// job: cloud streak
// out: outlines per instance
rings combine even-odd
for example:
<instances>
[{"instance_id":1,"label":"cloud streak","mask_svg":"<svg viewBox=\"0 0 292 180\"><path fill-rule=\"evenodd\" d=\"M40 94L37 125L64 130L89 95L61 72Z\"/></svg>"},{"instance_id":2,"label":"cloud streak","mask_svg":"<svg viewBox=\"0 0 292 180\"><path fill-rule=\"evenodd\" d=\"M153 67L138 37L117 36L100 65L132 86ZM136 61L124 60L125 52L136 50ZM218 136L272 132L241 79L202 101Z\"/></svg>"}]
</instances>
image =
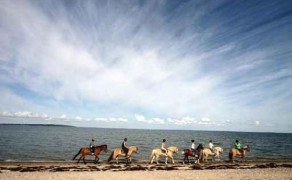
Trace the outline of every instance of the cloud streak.
<instances>
[{"instance_id":1,"label":"cloud streak","mask_svg":"<svg viewBox=\"0 0 292 180\"><path fill-rule=\"evenodd\" d=\"M89 1L83 2L73 1L69 2L65 1L2 1L0 9L1 40L0 51L0 92L4 95L0 107L4 111L25 111L29 107L31 112L37 111L49 114L66 114L77 121L114 122L128 122L129 117L140 122L161 125L167 123L173 124L172 129L177 126L197 123L203 125L212 123L206 119L194 119L187 117L210 117L213 121L229 119L233 122L245 121L249 124L254 124L256 118L260 122L274 123L276 117L284 114L279 121L283 130L291 117L291 103L287 101L292 95L287 89L292 83L291 63L289 63L291 42L291 17L290 2L279 3L267 2L250 5L254 2L200 2L196 1L182 2L147 1L143 3L125 1L117 2L113 1L101 2ZM85 118L81 117L126 117L124 118ZM240 5L242 11L234 13ZM270 111L277 104L275 111ZM227 122L225 129L230 128ZM8 97L14 97L12 102Z\"/></svg>"}]
</instances>

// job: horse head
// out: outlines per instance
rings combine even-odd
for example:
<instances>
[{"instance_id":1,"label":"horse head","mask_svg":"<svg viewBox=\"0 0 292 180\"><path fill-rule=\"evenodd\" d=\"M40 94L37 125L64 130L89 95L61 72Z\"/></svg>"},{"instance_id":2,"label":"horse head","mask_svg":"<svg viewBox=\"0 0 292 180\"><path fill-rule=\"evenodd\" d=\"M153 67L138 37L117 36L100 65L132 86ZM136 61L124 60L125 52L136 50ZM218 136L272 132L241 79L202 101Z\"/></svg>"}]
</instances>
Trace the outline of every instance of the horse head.
<instances>
[{"instance_id":1,"label":"horse head","mask_svg":"<svg viewBox=\"0 0 292 180\"><path fill-rule=\"evenodd\" d=\"M196 150L200 151L204 149L202 144L199 144L196 149Z\"/></svg>"},{"instance_id":2,"label":"horse head","mask_svg":"<svg viewBox=\"0 0 292 180\"><path fill-rule=\"evenodd\" d=\"M249 145L245 145L243 148L244 151L245 149L248 153L250 150L250 149Z\"/></svg>"},{"instance_id":3,"label":"horse head","mask_svg":"<svg viewBox=\"0 0 292 180\"><path fill-rule=\"evenodd\" d=\"M107 145L105 144L106 145L102 145L102 150L107 151Z\"/></svg>"}]
</instances>

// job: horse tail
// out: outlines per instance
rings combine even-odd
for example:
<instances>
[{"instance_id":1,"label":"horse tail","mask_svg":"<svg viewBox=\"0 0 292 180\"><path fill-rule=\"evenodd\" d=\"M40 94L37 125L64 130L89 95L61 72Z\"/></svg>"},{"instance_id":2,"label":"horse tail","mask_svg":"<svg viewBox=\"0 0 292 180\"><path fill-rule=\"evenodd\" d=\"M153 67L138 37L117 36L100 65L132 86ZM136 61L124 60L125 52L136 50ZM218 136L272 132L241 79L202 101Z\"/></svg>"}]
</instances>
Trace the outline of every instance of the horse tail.
<instances>
[{"instance_id":1,"label":"horse tail","mask_svg":"<svg viewBox=\"0 0 292 180\"><path fill-rule=\"evenodd\" d=\"M113 151L111 155L109 157L107 161L109 162L113 159L114 151Z\"/></svg>"},{"instance_id":2,"label":"horse tail","mask_svg":"<svg viewBox=\"0 0 292 180\"><path fill-rule=\"evenodd\" d=\"M229 155L229 160L231 161L233 157L233 153L232 150L230 150Z\"/></svg>"},{"instance_id":3,"label":"horse tail","mask_svg":"<svg viewBox=\"0 0 292 180\"><path fill-rule=\"evenodd\" d=\"M83 148L80 148L79 152L74 156L72 160L76 160L74 159L81 153L82 149Z\"/></svg>"}]
</instances>

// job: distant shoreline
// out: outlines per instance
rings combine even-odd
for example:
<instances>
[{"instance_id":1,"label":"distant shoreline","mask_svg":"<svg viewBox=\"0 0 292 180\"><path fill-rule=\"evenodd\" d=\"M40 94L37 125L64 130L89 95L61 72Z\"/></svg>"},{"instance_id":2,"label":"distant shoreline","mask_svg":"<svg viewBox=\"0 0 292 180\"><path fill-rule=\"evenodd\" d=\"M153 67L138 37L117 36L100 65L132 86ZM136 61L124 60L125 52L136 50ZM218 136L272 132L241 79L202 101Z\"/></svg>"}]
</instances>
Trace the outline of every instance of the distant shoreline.
<instances>
[{"instance_id":1,"label":"distant shoreline","mask_svg":"<svg viewBox=\"0 0 292 180\"><path fill-rule=\"evenodd\" d=\"M139 130L156 131L189 131L206 132L226 132L243 133L260 133L277 134L292 134L292 132L268 132L270 131L265 132L259 131L261 132L249 131L235 131L217 130L207 130L189 129L151 129L133 128L124 128L106 127L98 127L80 126L69 125L59 124L30 124L12 123L0 123L0 127L2 125L19 125L24 126L22 125L31 126L42 126L65 127L69 127L84 128L88 128L105 129L116 129L133 130Z\"/></svg>"},{"instance_id":2,"label":"distant shoreline","mask_svg":"<svg viewBox=\"0 0 292 180\"><path fill-rule=\"evenodd\" d=\"M17 123L19 124L9 123L1 123L0 125L14 125L29 126L50 126L59 127L57 126L62 127L77 127L75 126L69 125L65 125L59 124L61 125L57 124L21 124Z\"/></svg>"}]
</instances>

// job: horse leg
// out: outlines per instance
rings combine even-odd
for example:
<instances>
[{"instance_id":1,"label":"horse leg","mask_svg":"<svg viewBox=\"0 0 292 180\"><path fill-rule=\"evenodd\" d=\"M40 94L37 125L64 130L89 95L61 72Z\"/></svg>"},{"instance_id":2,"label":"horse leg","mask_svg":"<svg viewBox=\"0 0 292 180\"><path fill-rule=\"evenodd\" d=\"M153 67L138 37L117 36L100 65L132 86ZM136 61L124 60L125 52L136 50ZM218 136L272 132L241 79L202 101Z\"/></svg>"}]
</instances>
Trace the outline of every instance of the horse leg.
<instances>
[{"instance_id":1,"label":"horse leg","mask_svg":"<svg viewBox=\"0 0 292 180\"><path fill-rule=\"evenodd\" d=\"M80 158L78 160L77 165L79 163L82 157L81 155Z\"/></svg>"},{"instance_id":2,"label":"horse leg","mask_svg":"<svg viewBox=\"0 0 292 180\"><path fill-rule=\"evenodd\" d=\"M174 159L171 155L170 157L172 160L172 164L174 164Z\"/></svg>"},{"instance_id":3,"label":"horse leg","mask_svg":"<svg viewBox=\"0 0 292 180\"><path fill-rule=\"evenodd\" d=\"M95 164L98 163L99 159L98 156L95 156Z\"/></svg>"},{"instance_id":4,"label":"horse leg","mask_svg":"<svg viewBox=\"0 0 292 180\"><path fill-rule=\"evenodd\" d=\"M156 156L156 164L158 164L158 162L159 156Z\"/></svg>"},{"instance_id":5,"label":"horse leg","mask_svg":"<svg viewBox=\"0 0 292 180\"><path fill-rule=\"evenodd\" d=\"M152 156L151 159L150 164L152 164L155 157L156 156Z\"/></svg>"},{"instance_id":6,"label":"horse leg","mask_svg":"<svg viewBox=\"0 0 292 180\"><path fill-rule=\"evenodd\" d=\"M131 164L131 158L130 156L129 161Z\"/></svg>"},{"instance_id":7,"label":"horse leg","mask_svg":"<svg viewBox=\"0 0 292 180\"><path fill-rule=\"evenodd\" d=\"M116 161L117 165L119 162L118 161L118 157L116 157Z\"/></svg>"},{"instance_id":8,"label":"horse leg","mask_svg":"<svg viewBox=\"0 0 292 180\"><path fill-rule=\"evenodd\" d=\"M152 158L151 163L151 165L156 157L155 154Z\"/></svg>"},{"instance_id":9,"label":"horse leg","mask_svg":"<svg viewBox=\"0 0 292 180\"><path fill-rule=\"evenodd\" d=\"M86 164L85 160L85 156L84 155L83 160L84 164Z\"/></svg>"},{"instance_id":10,"label":"horse leg","mask_svg":"<svg viewBox=\"0 0 292 180\"><path fill-rule=\"evenodd\" d=\"M168 156L166 156L165 163L166 165L168 162Z\"/></svg>"}]
</instances>

